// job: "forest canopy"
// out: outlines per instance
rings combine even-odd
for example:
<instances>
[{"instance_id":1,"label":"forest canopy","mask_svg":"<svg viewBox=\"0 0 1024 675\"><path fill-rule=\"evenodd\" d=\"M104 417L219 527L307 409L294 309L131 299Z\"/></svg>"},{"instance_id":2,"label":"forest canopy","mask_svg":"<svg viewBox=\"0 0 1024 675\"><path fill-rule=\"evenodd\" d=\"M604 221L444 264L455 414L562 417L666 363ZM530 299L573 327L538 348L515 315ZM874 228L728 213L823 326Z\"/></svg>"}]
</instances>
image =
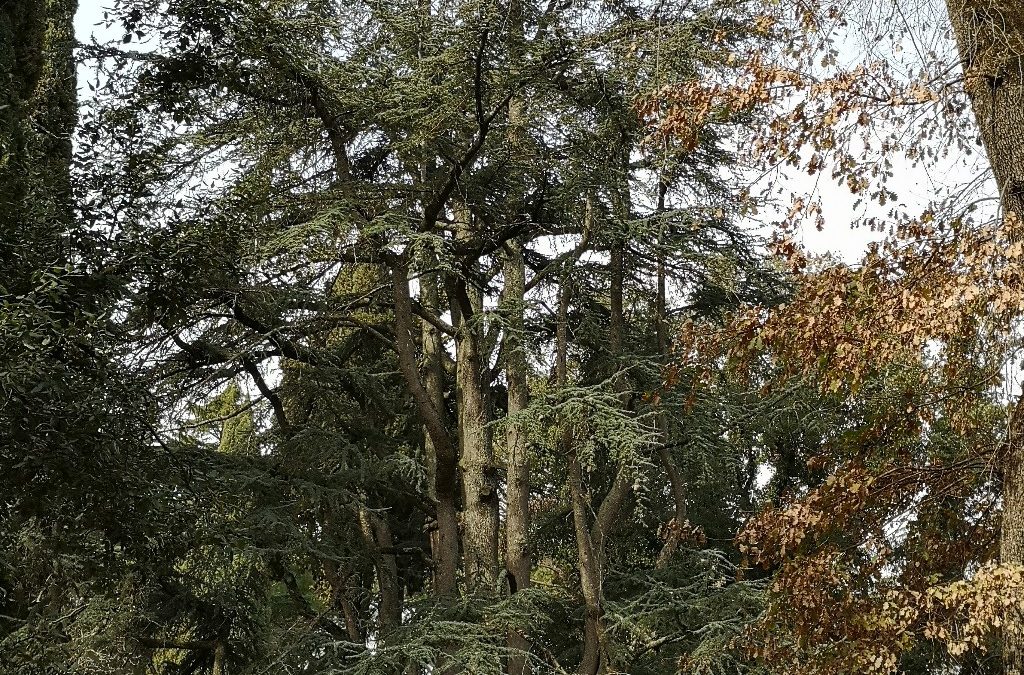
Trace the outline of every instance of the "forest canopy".
<instances>
[{"instance_id":1,"label":"forest canopy","mask_svg":"<svg viewBox=\"0 0 1024 675\"><path fill-rule=\"evenodd\" d=\"M0 671L16 674L687 674L1024 673L1024 418L1019 383L1024 286L1024 11L1015 0L684 0L116 0L102 11L102 40L75 34L76 0L6 0L0 8ZM816 254L803 245L806 232L842 233L853 227L872 234L860 259ZM909 175L936 175L925 195L907 196Z\"/></svg>"}]
</instances>

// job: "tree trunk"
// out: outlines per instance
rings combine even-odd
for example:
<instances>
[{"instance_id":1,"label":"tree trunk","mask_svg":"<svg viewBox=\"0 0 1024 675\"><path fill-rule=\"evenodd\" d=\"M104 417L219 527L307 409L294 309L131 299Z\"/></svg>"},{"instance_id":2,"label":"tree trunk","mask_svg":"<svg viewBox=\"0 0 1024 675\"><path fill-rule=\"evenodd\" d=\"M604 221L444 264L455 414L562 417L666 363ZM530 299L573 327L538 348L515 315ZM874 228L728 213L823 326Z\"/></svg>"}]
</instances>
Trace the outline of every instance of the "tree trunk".
<instances>
[{"instance_id":1,"label":"tree trunk","mask_svg":"<svg viewBox=\"0 0 1024 675\"><path fill-rule=\"evenodd\" d=\"M463 559L467 587L493 589L497 578L499 526L497 473L493 456L492 433L489 424L491 416L488 388L484 380L484 372L487 359L483 348L485 327L482 318L482 293L475 284L476 264L469 264L462 275L450 278L451 315L456 331L456 400L458 411L459 467L461 471L463 491ZM471 236L471 215L465 205L457 204L454 209L458 226L455 239Z\"/></svg>"},{"instance_id":2,"label":"tree trunk","mask_svg":"<svg viewBox=\"0 0 1024 675\"><path fill-rule=\"evenodd\" d=\"M487 586L492 588L497 576L498 546L498 510L497 479L494 463L487 394L483 378L483 355L481 351L482 323L479 319L481 305L478 292L470 287L463 278L454 281L460 307L451 311L457 327L456 346L456 399L458 407L459 447L459 467L461 471L463 487L463 546L464 568L467 585L472 588Z\"/></svg>"},{"instance_id":3,"label":"tree trunk","mask_svg":"<svg viewBox=\"0 0 1024 675\"><path fill-rule=\"evenodd\" d=\"M1024 564L1024 456L1024 445L1020 438L1020 430L1011 427L1011 439L1007 445L1002 467L1003 489L1003 513L1001 526L1000 559L1001 564L1018 565ZM1007 675L1024 675L1024 640L1019 629L1005 632L1003 645L1004 671ZM1019 608L1023 599L1017 597L1011 607ZM1019 615L1011 618L1015 623L1020 621Z\"/></svg>"},{"instance_id":4,"label":"tree trunk","mask_svg":"<svg viewBox=\"0 0 1024 675\"><path fill-rule=\"evenodd\" d=\"M401 625L403 600L402 589L399 579L397 562L393 553L385 553L394 549L394 541L387 522L363 505L359 509L359 522L364 541L372 557L378 584L378 622L379 630L378 639L385 643L390 634Z\"/></svg>"},{"instance_id":5,"label":"tree trunk","mask_svg":"<svg viewBox=\"0 0 1024 675\"><path fill-rule=\"evenodd\" d=\"M77 83L73 50L75 43L73 20L78 0L13 0L0 4L0 223L5 225L0 247L0 259L8 265L3 283L7 292L26 291L28 287L15 289L11 284L28 283L33 270L65 262L68 254L62 248L62 236L72 224L73 206L70 173L72 148L71 139L77 119Z\"/></svg>"},{"instance_id":6,"label":"tree trunk","mask_svg":"<svg viewBox=\"0 0 1024 675\"><path fill-rule=\"evenodd\" d=\"M1024 394L1012 406L1006 441L1001 448L1003 513L1001 526L1000 555L1000 564L1021 566L1024 555L1024 489ZM1011 632L1006 630L1003 639L1003 651L1004 671L1006 675L1021 675L1024 671L1024 642L1019 630ZM1020 621L1019 614L1008 617L1005 626ZM1010 605L1012 611L1017 611L1023 598L1014 598L1015 602Z\"/></svg>"},{"instance_id":7,"label":"tree trunk","mask_svg":"<svg viewBox=\"0 0 1024 675\"><path fill-rule=\"evenodd\" d=\"M326 559L322 564L324 575L331 589L331 604L341 609L345 624L345 628L349 641L355 644L365 644L366 639L363 634L358 611L349 596L347 580L348 573L343 574L340 570L337 563Z\"/></svg>"},{"instance_id":8,"label":"tree trunk","mask_svg":"<svg viewBox=\"0 0 1024 675\"><path fill-rule=\"evenodd\" d=\"M566 420L562 435L562 444L568 460L567 479L572 509L573 522L578 554L578 569L581 581L581 590L584 600L584 638L583 649L578 671L582 675L596 675L601 669L601 654L602 578L589 524L589 499L584 490L582 469L576 450L572 431ZM555 367L556 384L561 389L567 386L568 310L571 299L571 283L567 273L563 278L557 313Z\"/></svg>"},{"instance_id":9,"label":"tree trunk","mask_svg":"<svg viewBox=\"0 0 1024 675\"><path fill-rule=\"evenodd\" d=\"M579 488L581 496L573 499L574 518L579 549L581 582L586 607L583 657L578 671L588 675L603 672L608 666L608 657L604 642L602 591L605 562L605 543L631 491L632 485L632 469L626 462L618 465L611 488L602 500L593 523L586 533L582 531L592 497L583 493L582 476L575 478L570 475L571 487ZM626 332L624 314L625 239L617 234L611 249L609 264L611 280L610 287L609 346L617 372L625 350ZM623 223L628 215L628 197L619 197L614 203L620 219ZM627 383L616 374L621 402L625 405L629 396ZM580 471L579 463L573 454L569 474Z\"/></svg>"},{"instance_id":10,"label":"tree trunk","mask_svg":"<svg viewBox=\"0 0 1024 675\"><path fill-rule=\"evenodd\" d=\"M511 594L530 586L532 565L528 547L530 520L529 506L530 486L530 467L527 444L527 431L522 420L516 418L529 406L528 369L525 347L525 314L526 286L523 247L516 239L507 242L505 251L503 296L505 315L503 348L507 389L506 466L506 572ZM520 156L529 146L525 125L526 119L525 101L519 96L513 96L509 103L506 141L511 156ZM523 58L525 45L523 8L521 0L510 0L507 17L510 27L509 49L514 63ZM507 675L527 675L530 642L518 630L511 630L507 642L510 653L506 666ZM516 204L516 214L529 211L524 200Z\"/></svg>"},{"instance_id":11,"label":"tree trunk","mask_svg":"<svg viewBox=\"0 0 1024 675\"><path fill-rule=\"evenodd\" d=\"M226 656L226 646L224 641L218 641L214 649L214 657L212 669L212 675L225 675L225 671L224 664Z\"/></svg>"},{"instance_id":12,"label":"tree trunk","mask_svg":"<svg viewBox=\"0 0 1024 675\"><path fill-rule=\"evenodd\" d=\"M971 101L983 143L996 179L1004 211L1024 218L1024 70L1024 6L1017 0L948 0L947 4L965 75L965 88Z\"/></svg>"},{"instance_id":13,"label":"tree trunk","mask_svg":"<svg viewBox=\"0 0 1024 675\"><path fill-rule=\"evenodd\" d=\"M525 272L522 250L518 242L510 242L505 262L505 289L507 317L505 331L505 370L508 393L507 413L510 419L506 431L507 455L506 556L506 568L512 593L530 587L531 560L528 552L530 471L525 430L521 421L514 419L527 408L529 401L527 364L523 341L524 330ZM526 655L531 643L514 630L508 640L510 655L507 669L508 675L526 675Z\"/></svg>"},{"instance_id":14,"label":"tree trunk","mask_svg":"<svg viewBox=\"0 0 1024 675\"><path fill-rule=\"evenodd\" d=\"M443 408L443 396L439 396L436 380L430 390L422 383L416 360L416 346L412 336L413 324L407 256L403 254L391 260L395 321L395 343L399 358L400 370L407 385L410 389L421 421L426 431L428 449L435 454L435 490L438 496L438 528L432 539L432 551L436 557L435 581L438 594L449 594L455 591L455 576L458 557L458 531L455 510L457 451L453 440L446 426Z\"/></svg>"},{"instance_id":15,"label":"tree trunk","mask_svg":"<svg viewBox=\"0 0 1024 675\"><path fill-rule=\"evenodd\" d=\"M457 511L457 457L453 454L440 452L427 433L425 444L428 468L431 482L431 497L436 507L436 526L430 536L432 557L434 564L434 590L437 595L448 595L455 592L459 553L459 541ZM425 389L433 406L441 417L445 416L444 388L445 382L443 361L444 347L440 331L428 321L422 321L423 372ZM440 317L440 294L436 273L428 272L420 278L420 301L425 311ZM426 262L432 266L436 265L436 259L432 258Z\"/></svg>"},{"instance_id":16,"label":"tree trunk","mask_svg":"<svg viewBox=\"0 0 1024 675\"><path fill-rule=\"evenodd\" d=\"M576 451L572 429L567 426L563 431L562 444L567 457L567 482L570 494L584 607L584 643L578 671L581 675L597 675L607 667L607 655L604 644L603 609L603 574L605 542L631 489L632 484L630 468L624 464L617 467L613 484L601 502L597 515L591 524L592 498L584 483L582 467ZM618 359L624 351L625 331L623 309L624 263L624 242L620 239L613 245L610 263L611 270L609 343L613 357ZM568 262L568 268L564 274L559 300L556 333L556 382L560 389L568 385L568 312L571 299L571 272L575 259L584 251L582 245ZM584 242L593 228L594 208L593 199L588 196L583 231ZM625 398L626 386L619 383Z\"/></svg>"},{"instance_id":17,"label":"tree trunk","mask_svg":"<svg viewBox=\"0 0 1024 675\"><path fill-rule=\"evenodd\" d=\"M434 593L439 596L447 596L456 593L459 558L459 533L457 503L458 483L458 459L454 445L441 447L436 444L431 434L426 432L425 447L430 484L430 494L436 509L436 524L430 535L433 570ZM425 320L422 324L423 373L425 393L442 422L448 423L445 399L444 345L440 331ZM420 302L424 310L436 316L442 316L437 254L428 251L421 260L426 269L420 279ZM430 34L432 7L430 2L419 2L418 6L419 18L417 53L420 58L425 58L425 46ZM428 182L429 162L423 161L419 167L418 181L422 186ZM424 158L428 155L428 144L424 140L423 147Z\"/></svg>"},{"instance_id":18,"label":"tree trunk","mask_svg":"<svg viewBox=\"0 0 1024 675\"><path fill-rule=\"evenodd\" d=\"M416 362L416 347L411 334L413 327L411 301L408 274L408 263L402 255L391 262L394 299L395 327L395 339L401 373L410 389L419 414L430 438L438 451L454 456L452 441L439 410L435 406L421 381Z\"/></svg>"},{"instance_id":19,"label":"tree trunk","mask_svg":"<svg viewBox=\"0 0 1024 675\"><path fill-rule=\"evenodd\" d=\"M971 101L984 146L996 180L1004 213L1024 219L1024 69L1024 6L1017 0L946 0L965 75L965 88ZM1001 532L1000 558L1003 565L1024 565L1024 461L1022 445L1011 438L1003 458L1003 516ZM1024 675L1024 635L1008 631L1003 636L1004 671L1008 675Z\"/></svg>"},{"instance_id":20,"label":"tree trunk","mask_svg":"<svg viewBox=\"0 0 1024 675\"><path fill-rule=\"evenodd\" d=\"M603 572L601 567L599 554L588 525L589 501L584 491L581 466L574 449L570 452L569 465L569 482L573 513L574 529L577 542L581 588L584 600L584 639L583 650L578 670L579 675L596 675L603 670L603 608L602 599ZM569 446L574 447L570 437Z\"/></svg>"},{"instance_id":21,"label":"tree trunk","mask_svg":"<svg viewBox=\"0 0 1024 675\"><path fill-rule=\"evenodd\" d=\"M658 456L667 477L673 501L674 509L672 521L668 525L665 542L656 559L656 568L664 568L681 543L684 524L687 519L686 499L687 495L687 486L670 452L671 439L667 414L663 410L658 411L657 419L659 438ZM663 365L669 362L669 347L667 309L667 281L665 256L664 249L663 225L659 225L657 260L657 284L655 306L656 333L660 360ZM664 213L667 185L663 178L658 185L657 213Z\"/></svg>"}]
</instances>

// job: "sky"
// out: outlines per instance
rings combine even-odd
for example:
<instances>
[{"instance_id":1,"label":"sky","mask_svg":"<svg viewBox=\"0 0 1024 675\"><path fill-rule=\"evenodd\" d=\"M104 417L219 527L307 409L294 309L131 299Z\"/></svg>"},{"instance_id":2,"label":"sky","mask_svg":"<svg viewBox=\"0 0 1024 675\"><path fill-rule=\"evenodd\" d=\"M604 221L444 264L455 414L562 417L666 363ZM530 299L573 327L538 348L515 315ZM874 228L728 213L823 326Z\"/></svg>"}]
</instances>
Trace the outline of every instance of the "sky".
<instances>
[{"instance_id":1,"label":"sky","mask_svg":"<svg viewBox=\"0 0 1024 675\"><path fill-rule=\"evenodd\" d=\"M102 21L104 6L107 4L101 0L79 0L79 8L75 18L75 22L76 34L79 41L88 41L90 35L95 32L97 39L101 39L105 34L102 28L94 25Z\"/></svg>"}]
</instances>

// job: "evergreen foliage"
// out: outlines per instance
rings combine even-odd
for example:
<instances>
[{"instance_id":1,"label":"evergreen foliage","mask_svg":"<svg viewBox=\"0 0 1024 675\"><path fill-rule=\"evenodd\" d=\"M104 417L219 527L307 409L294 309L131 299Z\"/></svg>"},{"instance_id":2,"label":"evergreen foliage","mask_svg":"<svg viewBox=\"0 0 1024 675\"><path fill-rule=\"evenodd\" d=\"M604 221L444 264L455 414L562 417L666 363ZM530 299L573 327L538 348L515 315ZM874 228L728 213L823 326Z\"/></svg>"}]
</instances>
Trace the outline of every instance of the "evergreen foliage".
<instances>
[{"instance_id":1,"label":"evergreen foliage","mask_svg":"<svg viewBox=\"0 0 1024 675\"><path fill-rule=\"evenodd\" d=\"M124 37L110 44L74 44L68 0L12 0L0 8L0 441L0 669L13 673L299 674L765 673L805 667L926 670L944 664L962 583L994 555L998 530L979 511L997 501L992 481L972 464L972 448L1003 444L992 372L1016 350L1008 312L989 324L968 311L940 321L932 291L990 275L1015 284L1017 254L976 254L901 238L856 270L825 262L812 272L792 243L770 248L756 229L749 146L782 127L771 89L794 85L799 76L768 62L802 57L787 41L808 17L802 2L792 25L768 16L778 4L754 0L667 2L524 0L118 0L108 20ZM877 606L944 588L903 630ZM90 75L90 99L76 103L75 53ZM924 273L929 253L951 260L946 282ZM823 587L836 614L809 620ZM895 513L912 514L901 537L888 537ZM890 325L878 302L906 303ZM974 652L962 662L984 673L992 664ZM972 542L935 552L943 534ZM984 230L977 241L1012 241L1002 230Z\"/></svg>"}]
</instances>

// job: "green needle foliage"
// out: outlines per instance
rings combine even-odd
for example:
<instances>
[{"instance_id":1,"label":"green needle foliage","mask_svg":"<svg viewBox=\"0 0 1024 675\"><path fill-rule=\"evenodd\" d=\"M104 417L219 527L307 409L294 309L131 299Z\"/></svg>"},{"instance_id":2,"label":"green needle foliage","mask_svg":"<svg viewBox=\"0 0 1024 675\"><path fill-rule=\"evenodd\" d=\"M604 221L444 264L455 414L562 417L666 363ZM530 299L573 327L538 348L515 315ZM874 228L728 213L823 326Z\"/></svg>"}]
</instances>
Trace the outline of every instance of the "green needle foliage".
<instances>
[{"instance_id":1,"label":"green needle foliage","mask_svg":"<svg viewBox=\"0 0 1024 675\"><path fill-rule=\"evenodd\" d=\"M743 168L730 150L760 114L754 107L712 115L685 142L659 135L647 100L668 85L730 80L734 50L760 48L767 37L752 27L759 3L723 0L688 3L314 1L122 0L109 15L124 39L78 50L102 83L81 111L74 156L65 123L63 164L39 164L16 93L2 119L4 229L27 234L2 245L13 266L2 314L4 418L0 656L15 673L376 673L755 672L735 640L760 610L763 581L745 579L731 540L762 498L755 474L800 423L721 374L722 386L688 399L693 371L673 369L672 338L685 319L711 326L741 304L776 304L789 293L785 279L744 226ZM50 229L49 203L30 194L60 195L57 178L77 185L59 229ZM69 63L71 46L36 42L32 48ZM3 51L3 76L16 83L22 61ZM4 10L0 31L35 40ZM25 5L69 19L72 9L39 2ZM775 480L802 480L790 456ZM45 247L71 241L63 259Z\"/></svg>"}]
</instances>

